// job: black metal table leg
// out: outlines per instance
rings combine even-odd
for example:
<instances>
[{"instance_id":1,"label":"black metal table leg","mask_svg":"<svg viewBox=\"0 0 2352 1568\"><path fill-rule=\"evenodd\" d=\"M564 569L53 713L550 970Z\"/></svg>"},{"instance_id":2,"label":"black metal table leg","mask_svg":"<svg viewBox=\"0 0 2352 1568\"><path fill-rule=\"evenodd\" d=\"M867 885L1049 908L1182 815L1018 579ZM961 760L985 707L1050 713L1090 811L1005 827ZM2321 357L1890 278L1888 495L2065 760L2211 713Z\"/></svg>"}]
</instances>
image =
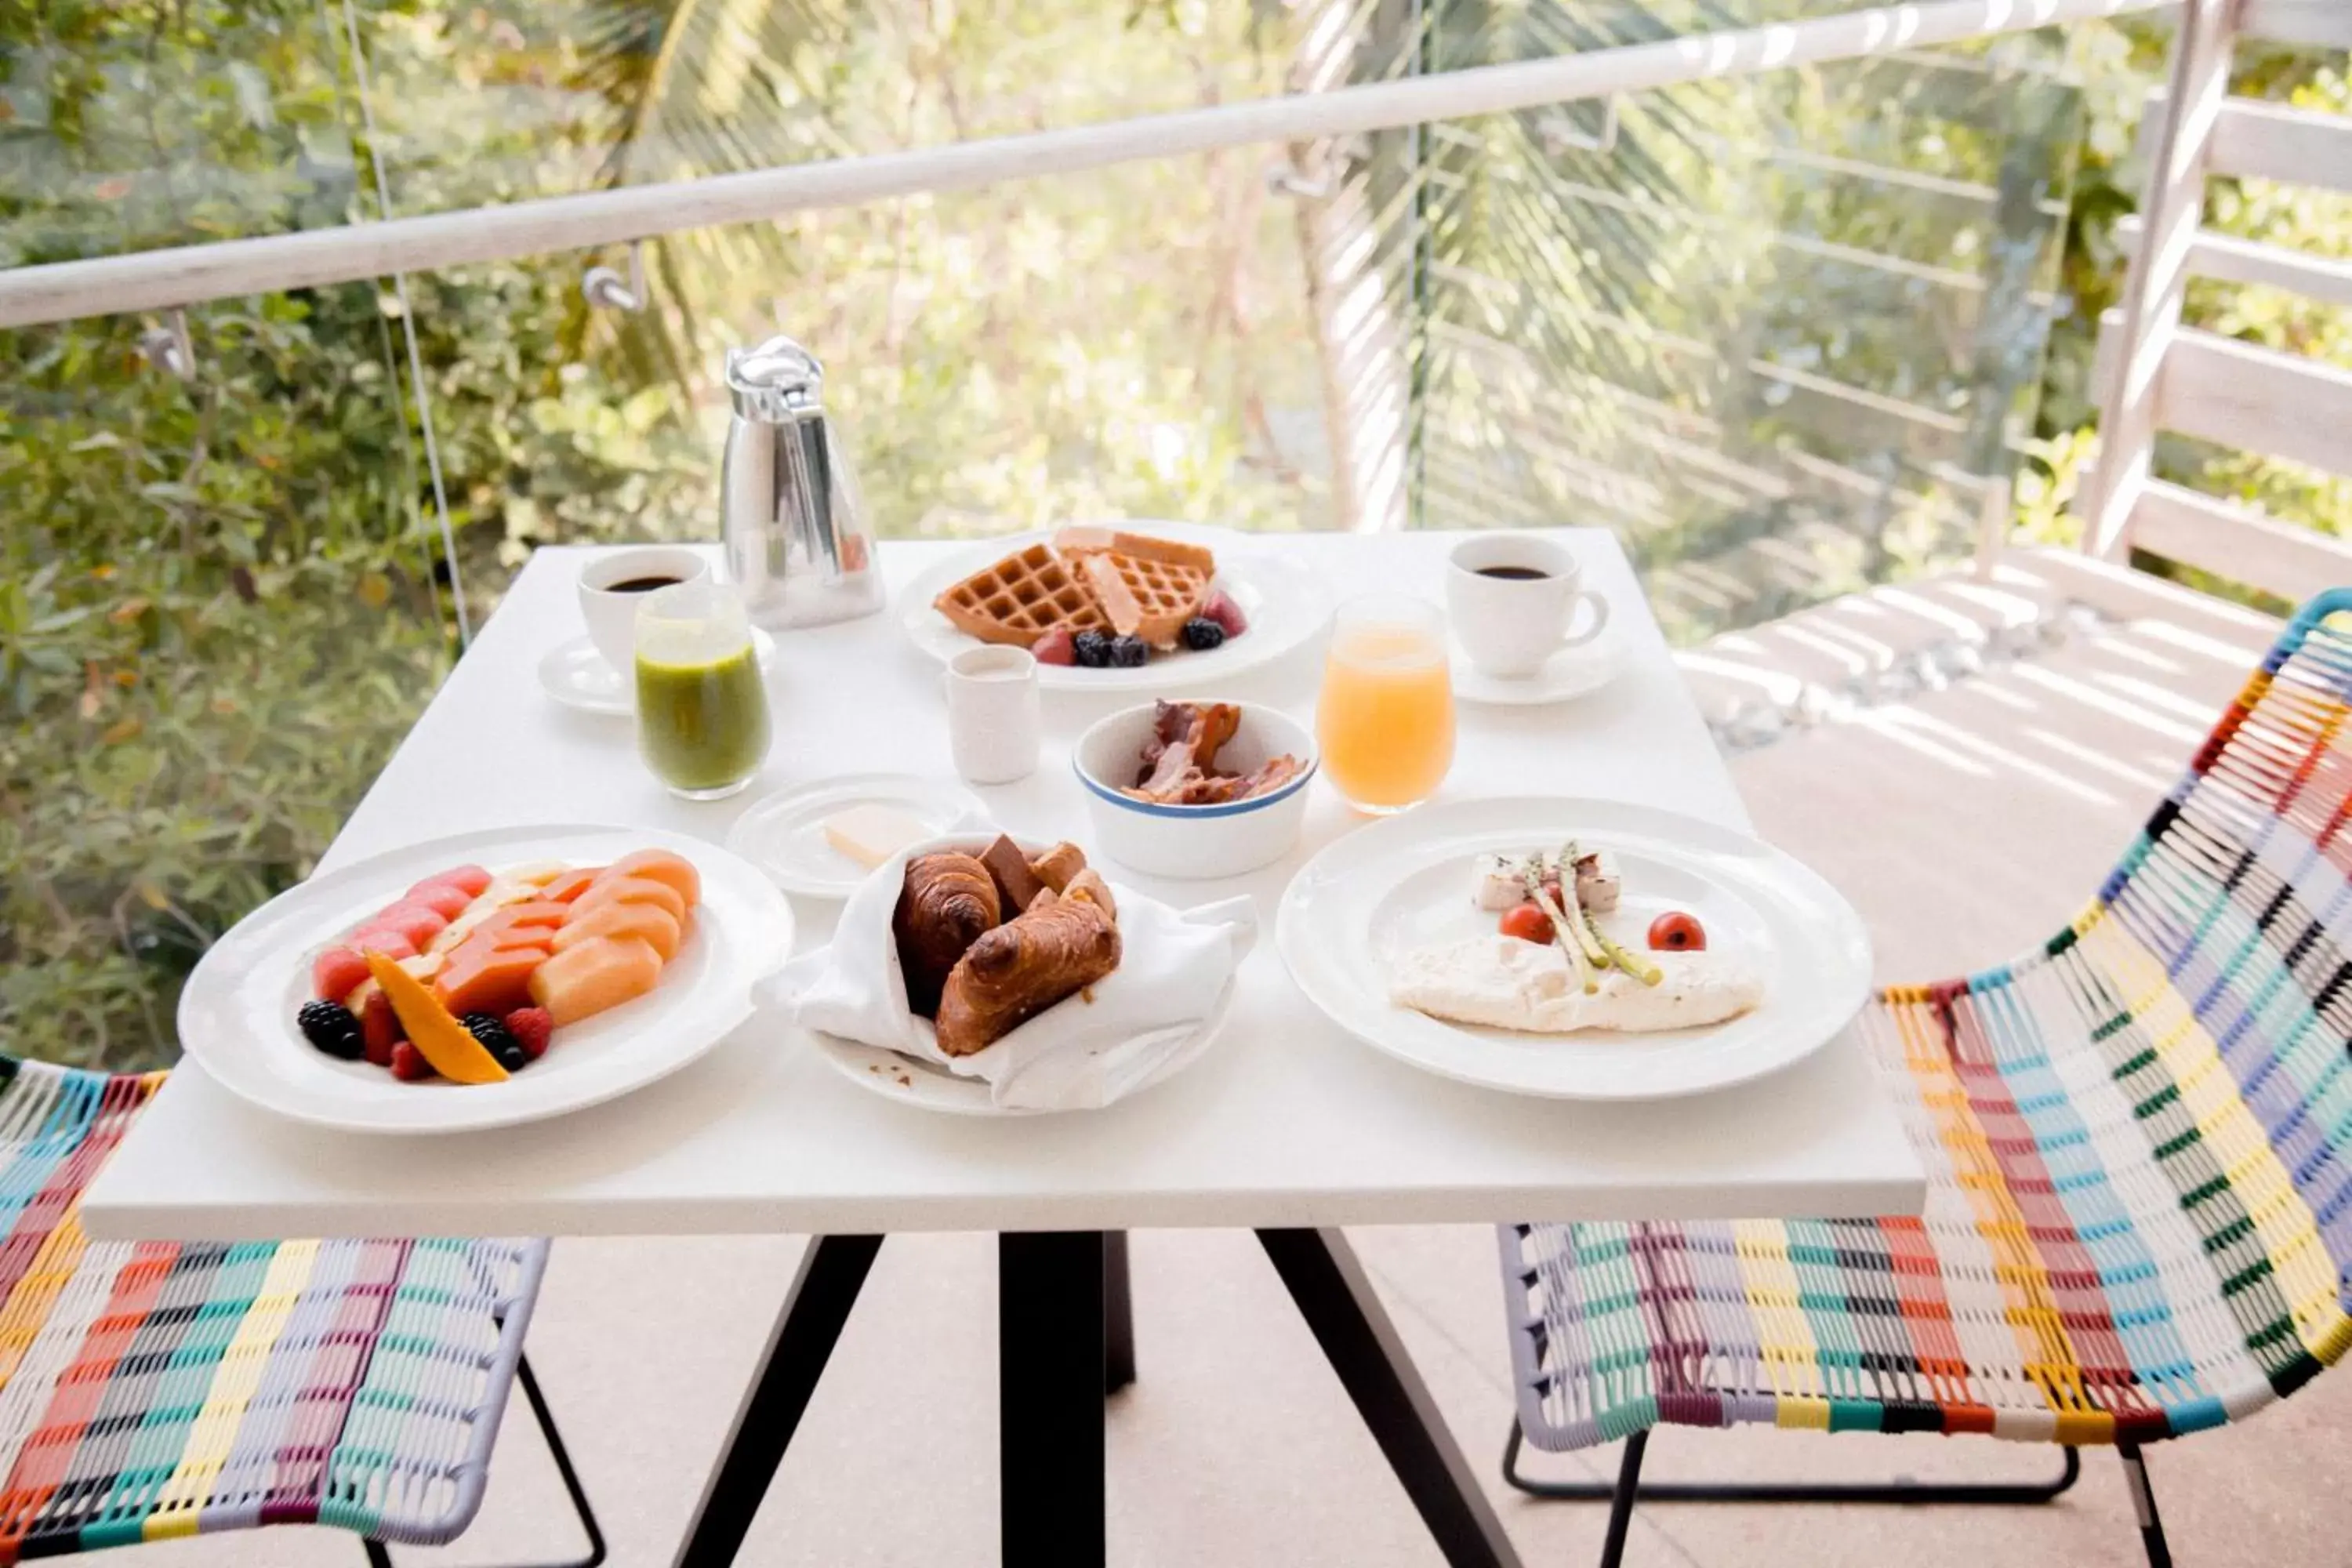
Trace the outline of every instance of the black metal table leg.
<instances>
[{"instance_id":1,"label":"black metal table leg","mask_svg":"<svg viewBox=\"0 0 2352 1568\"><path fill-rule=\"evenodd\" d=\"M1099 1568L1105 1560L1106 1270L1109 1250L1103 1232L1006 1233L999 1237L1001 1543L1003 1567Z\"/></svg>"},{"instance_id":2,"label":"black metal table leg","mask_svg":"<svg viewBox=\"0 0 2352 1568\"><path fill-rule=\"evenodd\" d=\"M677 1563L679 1568L719 1568L733 1562L814 1389L883 1240L880 1236L813 1237L769 1338L714 1471L709 1479Z\"/></svg>"},{"instance_id":3,"label":"black metal table leg","mask_svg":"<svg viewBox=\"0 0 2352 1568\"><path fill-rule=\"evenodd\" d=\"M1517 1558L1474 1471L1457 1447L1359 1262L1338 1229L1269 1229L1257 1232L1262 1246L1452 1568L1517 1568Z\"/></svg>"},{"instance_id":4,"label":"black metal table leg","mask_svg":"<svg viewBox=\"0 0 2352 1568\"><path fill-rule=\"evenodd\" d=\"M1128 1234L1123 1231L1104 1232L1104 1308L1106 1321L1106 1393L1117 1393L1135 1381L1132 1314L1129 1287Z\"/></svg>"}]
</instances>

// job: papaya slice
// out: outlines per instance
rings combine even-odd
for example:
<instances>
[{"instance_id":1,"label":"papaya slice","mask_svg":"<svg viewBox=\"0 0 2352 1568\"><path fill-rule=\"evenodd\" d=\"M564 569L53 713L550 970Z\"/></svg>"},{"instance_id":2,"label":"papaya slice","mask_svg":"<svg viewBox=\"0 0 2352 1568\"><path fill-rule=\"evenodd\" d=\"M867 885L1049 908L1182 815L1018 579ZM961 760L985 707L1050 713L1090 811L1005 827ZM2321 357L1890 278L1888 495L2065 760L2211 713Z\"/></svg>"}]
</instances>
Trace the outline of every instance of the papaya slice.
<instances>
[{"instance_id":1,"label":"papaya slice","mask_svg":"<svg viewBox=\"0 0 2352 1568\"><path fill-rule=\"evenodd\" d=\"M454 1016L485 1011L501 1016L528 1004L530 982L535 971L550 959L546 949L539 946L500 947L489 942L478 945L469 942L452 952L435 978L431 993Z\"/></svg>"},{"instance_id":2,"label":"papaya slice","mask_svg":"<svg viewBox=\"0 0 2352 1568\"><path fill-rule=\"evenodd\" d=\"M541 900L568 904L587 889L602 873L604 868L584 868L558 877L539 889L538 898Z\"/></svg>"},{"instance_id":3,"label":"papaya slice","mask_svg":"<svg viewBox=\"0 0 2352 1568\"><path fill-rule=\"evenodd\" d=\"M604 875L609 878L632 877L658 881L675 890L689 908L699 901L699 877L692 862L673 852L658 849L646 849L624 856L607 868Z\"/></svg>"},{"instance_id":4,"label":"papaya slice","mask_svg":"<svg viewBox=\"0 0 2352 1568\"><path fill-rule=\"evenodd\" d=\"M541 963L530 979L530 995L561 1027L649 993L657 984L663 965L659 953L645 940L601 937L580 942Z\"/></svg>"},{"instance_id":5,"label":"papaya slice","mask_svg":"<svg viewBox=\"0 0 2352 1568\"><path fill-rule=\"evenodd\" d=\"M683 936L681 923L662 907L646 901L606 904L568 922L554 932L551 951L560 953L583 942L606 937L640 939L653 946L665 963L675 956Z\"/></svg>"},{"instance_id":6,"label":"papaya slice","mask_svg":"<svg viewBox=\"0 0 2352 1568\"><path fill-rule=\"evenodd\" d=\"M464 1085L504 1081L509 1075L424 983L379 952L366 953L373 979L386 996L406 1037L439 1075Z\"/></svg>"},{"instance_id":7,"label":"papaya slice","mask_svg":"<svg viewBox=\"0 0 2352 1568\"><path fill-rule=\"evenodd\" d=\"M569 920L577 921L595 910L615 902L651 902L665 910L675 919L683 921L688 908L685 898L666 883L633 877L613 877L609 872L569 905Z\"/></svg>"}]
</instances>

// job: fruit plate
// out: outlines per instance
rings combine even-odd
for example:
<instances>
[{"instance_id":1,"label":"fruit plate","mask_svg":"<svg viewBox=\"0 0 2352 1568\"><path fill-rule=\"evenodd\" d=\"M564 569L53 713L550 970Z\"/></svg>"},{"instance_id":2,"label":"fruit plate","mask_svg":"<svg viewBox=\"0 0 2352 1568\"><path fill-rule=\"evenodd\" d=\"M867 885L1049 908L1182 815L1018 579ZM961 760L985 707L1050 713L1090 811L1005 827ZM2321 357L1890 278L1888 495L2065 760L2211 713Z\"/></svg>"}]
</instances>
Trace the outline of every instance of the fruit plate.
<instances>
[{"instance_id":1,"label":"fruit plate","mask_svg":"<svg viewBox=\"0 0 2352 1568\"><path fill-rule=\"evenodd\" d=\"M821 1031L803 1029L793 1031L804 1037L828 1064L858 1086L889 1100L937 1113L979 1117L1027 1117L1067 1112L1000 1106L994 1101L990 1085L980 1078L961 1076L933 1063ZM1232 979L1197 1030L1150 1073L1111 1103L1119 1103L1170 1079L1199 1059L1218 1038L1234 1007L1236 984Z\"/></svg>"},{"instance_id":2,"label":"fruit plate","mask_svg":"<svg viewBox=\"0 0 2352 1568\"><path fill-rule=\"evenodd\" d=\"M1039 666L1039 681L1044 689L1129 693L1213 689L1217 683L1276 662L1322 633L1332 612L1327 587L1303 564L1266 539L1223 528L1170 521L1123 521L1105 525L1204 546L1214 552L1218 567L1213 584L1229 594L1248 619L1248 631L1213 650L1157 653L1147 665L1132 668L1087 668L1069 666ZM942 663L980 643L948 622L932 603L942 591L1003 557L1053 536L1038 531L988 541L948 555L915 577L898 595L898 617L916 647Z\"/></svg>"},{"instance_id":3,"label":"fruit plate","mask_svg":"<svg viewBox=\"0 0 2352 1568\"><path fill-rule=\"evenodd\" d=\"M349 866L292 888L249 915L210 948L186 983L177 1017L183 1047L215 1079L256 1106L292 1119L342 1131L374 1133L444 1133L509 1126L574 1111L644 1087L692 1062L751 1015L751 984L789 954L794 928L789 901L756 868L700 838L648 829L611 826L548 826L489 830L418 844ZM668 849L692 861L701 878L702 896L685 940L652 993L559 1029L545 1057L503 1082L474 1086L397 1080L380 1067L330 1058L308 1044L295 1025L296 1011L310 995L310 963L317 952L420 880L469 861L493 869L544 859L600 864L643 847Z\"/></svg>"},{"instance_id":4,"label":"fruit plate","mask_svg":"<svg viewBox=\"0 0 2352 1568\"><path fill-rule=\"evenodd\" d=\"M1277 915L1276 944L1296 982L1333 1021L1374 1047L1438 1075L1513 1093L1587 1100L1656 1100L1723 1089L1780 1069L1814 1052L1849 1026L1869 996L1872 958L1861 917L1824 879L1785 854L1748 835L1673 811L1623 802L1562 798L1506 798L1433 804L1348 834L1317 855L1288 885ZM1586 848L1613 851L1624 885L1620 916L1608 922L1630 946L1654 915L1677 908L1698 917L1713 951L1739 955L1763 972L1764 998L1748 1013L1716 1025L1655 1033L1591 1030L1563 1035L1526 1034L1445 1022L1390 1002L1387 963L1397 950L1494 931L1496 916L1477 910L1470 897L1473 863L1480 853L1520 854L1574 837Z\"/></svg>"}]
</instances>

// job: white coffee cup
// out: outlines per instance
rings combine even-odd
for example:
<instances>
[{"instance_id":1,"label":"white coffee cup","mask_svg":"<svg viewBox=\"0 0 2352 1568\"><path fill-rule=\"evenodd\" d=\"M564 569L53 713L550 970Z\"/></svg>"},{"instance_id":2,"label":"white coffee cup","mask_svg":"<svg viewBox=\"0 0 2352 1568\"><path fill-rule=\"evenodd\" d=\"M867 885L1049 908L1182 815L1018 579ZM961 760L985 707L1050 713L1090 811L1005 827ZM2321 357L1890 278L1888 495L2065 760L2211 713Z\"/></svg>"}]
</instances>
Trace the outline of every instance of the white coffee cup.
<instances>
[{"instance_id":1,"label":"white coffee cup","mask_svg":"<svg viewBox=\"0 0 2352 1568\"><path fill-rule=\"evenodd\" d=\"M1468 540L1451 552L1446 577L1447 600L1454 636L1479 673L1500 678L1531 678L1557 651L1591 642L1606 628L1610 605L1599 593L1580 587L1580 565L1571 552L1553 540L1528 534L1493 534ZM1575 630L1580 605L1592 607L1589 625Z\"/></svg>"},{"instance_id":2,"label":"white coffee cup","mask_svg":"<svg viewBox=\"0 0 2352 1568\"><path fill-rule=\"evenodd\" d=\"M697 581L710 575L709 563L698 551L676 546L629 548L598 554L583 564L578 581L578 598L589 636L609 666L626 676L633 668L636 614L649 592L675 582Z\"/></svg>"},{"instance_id":3,"label":"white coffee cup","mask_svg":"<svg viewBox=\"0 0 2352 1568\"><path fill-rule=\"evenodd\" d=\"M951 756L960 776L975 785L1008 783L1028 775L1037 767L1042 738L1042 719L1036 661L1025 648L1010 646L984 646L963 650L950 660L943 679Z\"/></svg>"}]
</instances>

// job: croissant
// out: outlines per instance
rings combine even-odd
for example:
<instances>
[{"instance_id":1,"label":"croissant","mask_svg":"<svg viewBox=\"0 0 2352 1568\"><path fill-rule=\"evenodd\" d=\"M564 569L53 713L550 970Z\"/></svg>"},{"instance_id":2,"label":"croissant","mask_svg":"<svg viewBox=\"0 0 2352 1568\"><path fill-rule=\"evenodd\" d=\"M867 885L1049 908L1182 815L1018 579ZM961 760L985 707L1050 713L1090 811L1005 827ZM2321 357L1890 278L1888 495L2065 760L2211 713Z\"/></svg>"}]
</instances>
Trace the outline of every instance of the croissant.
<instances>
[{"instance_id":1,"label":"croissant","mask_svg":"<svg viewBox=\"0 0 2352 1568\"><path fill-rule=\"evenodd\" d=\"M1003 915L995 883L982 862L964 853L944 852L919 856L908 862L891 924L911 1011L925 1017L936 1013L947 978L971 945L984 933L995 927Z\"/></svg>"},{"instance_id":2,"label":"croissant","mask_svg":"<svg viewBox=\"0 0 2352 1568\"><path fill-rule=\"evenodd\" d=\"M1047 887L1059 893L1066 889L1075 877L1088 868L1083 850L1072 843L1063 842L1030 859L1029 865L1033 874Z\"/></svg>"},{"instance_id":3,"label":"croissant","mask_svg":"<svg viewBox=\"0 0 2352 1568\"><path fill-rule=\"evenodd\" d=\"M971 946L948 977L936 1014L937 1039L941 1051L955 1057L979 1052L1023 1023L1116 970L1122 946L1107 890L1097 874L1086 870L1072 878L1066 895L1044 892L1025 913L983 935Z\"/></svg>"}]
</instances>

